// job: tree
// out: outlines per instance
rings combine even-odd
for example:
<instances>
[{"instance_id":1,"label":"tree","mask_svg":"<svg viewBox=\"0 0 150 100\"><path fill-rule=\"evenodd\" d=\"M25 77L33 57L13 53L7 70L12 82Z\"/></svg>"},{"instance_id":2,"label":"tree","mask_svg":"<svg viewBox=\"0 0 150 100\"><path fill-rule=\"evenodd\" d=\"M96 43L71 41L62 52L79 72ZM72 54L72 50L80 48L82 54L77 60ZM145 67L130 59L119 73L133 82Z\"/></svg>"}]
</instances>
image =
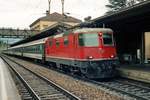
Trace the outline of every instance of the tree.
<instances>
[{"instance_id":1,"label":"tree","mask_svg":"<svg viewBox=\"0 0 150 100\"><path fill-rule=\"evenodd\" d=\"M136 0L139 2L148 1L146 0Z\"/></svg>"},{"instance_id":2,"label":"tree","mask_svg":"<svg viewBox=\"0 0 150 100\"><path fill-rule=\"evenodd\" d=\"M137 0L128 0L127 6L131 6L135 5Z\"/></svg>"},{"instance_id":3,"label":"tree","mask_svg":"<svg viewBox=\"0 0 150 100\"><path fill-rule=\"evenodd\" d=\"M144 2L145 1L149 1L147 0L128 0L127 2L127 6L132 6L138 3Z\"/></svg>"},{"instance_id":4,"label":"tree","mask_svg":"<svg viewBox=\"0 0 150 100\"><path fill-rule=\"evenodd\" d=\"M109 0L109 4L105 6L110 9L109 10L107 13L111 13L117 11L122 8L126 7L127 0Z\"/></svg>"},{"instance_id":5,"label":"tree","mask_svg":"<svg viewBox=\"0 0 150 100\"><path fill-rule=\"evenodd\" d=\"M85 22L90 22L92 17L90 16L86 17L84 19Z\"/></svg>"},{"instance_id":6,"label":"tree","mask_svg":"<svg viewBox=\"0 0 150 100\"><path fill-rule=\"evenodd\" d=\"M147 0L109 0L109 4L105 6L110 9L108 11L107 13L106 11L106 14L110 14L119 10L119 9L127 7L132 6L138 3L144 2L145 1L149 1Z\"/></svg>"}]
</instances>

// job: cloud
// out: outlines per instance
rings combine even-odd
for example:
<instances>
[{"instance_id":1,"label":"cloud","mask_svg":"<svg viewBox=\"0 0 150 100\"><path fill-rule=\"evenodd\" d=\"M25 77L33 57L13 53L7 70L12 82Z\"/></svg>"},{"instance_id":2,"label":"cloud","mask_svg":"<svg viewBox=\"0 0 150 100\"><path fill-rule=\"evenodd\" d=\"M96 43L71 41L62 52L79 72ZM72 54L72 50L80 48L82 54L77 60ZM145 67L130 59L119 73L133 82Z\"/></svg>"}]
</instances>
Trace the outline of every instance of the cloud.
<instances>
[{"instance_id":1,"label":"cloud","mask_svg":"<svg viewBox=\"0 0 150 100\"><path fill-rule=\"evenodd\" d=\"M44 14L48 8L48 1L46 0L1 0L0 7L0 23L0 27L10 27L19 28L17 27L24 28L28 28L29 25L38 18L42 16L44 16ZM104 14L106 10L105 6L108 2L108 0L65 0L65 12L69 12L71 14L68 16L72 16L77 18L82 19L88 16L92 16L92 18L95 18L100 16ZM57 12L61 13L61 0L52 0L51 3L51 12Z\"/></svg>"}]
</instances>

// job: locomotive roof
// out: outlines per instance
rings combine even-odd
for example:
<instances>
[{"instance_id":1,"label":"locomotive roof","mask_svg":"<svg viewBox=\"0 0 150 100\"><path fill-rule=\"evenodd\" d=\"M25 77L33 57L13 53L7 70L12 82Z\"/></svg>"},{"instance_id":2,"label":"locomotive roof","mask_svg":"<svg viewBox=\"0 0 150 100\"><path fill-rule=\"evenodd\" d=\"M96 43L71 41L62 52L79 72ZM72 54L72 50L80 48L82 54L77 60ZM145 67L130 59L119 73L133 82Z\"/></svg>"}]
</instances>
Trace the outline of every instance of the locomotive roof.
<instances>
[{"instance_id":1,"label":"locomotive roof","mask_svg":"<svg viewBox=\"0 0 150 100\"><path fill-rule=\"evenodd\" d=\"M76 29L72 31L70 30L56 35L50 36L51 37L57 38L62 37L71 33L79 33L92 32L105 32L103 33L111 32L112 33L113 32L112 29L108 28L82 28L80 29Z\"/></svg>"},{"instance_id":2,"label":"locomotive roof","mask_svg":"<svg viewBox=\"0 0 150 100\"><path fill-rule=\"evenodd\" d=\"M80 28L82 29L77 29L72 32L76 33L87 32L113 32L112 29L108 28Z\"/></svg>"}]
</instances>

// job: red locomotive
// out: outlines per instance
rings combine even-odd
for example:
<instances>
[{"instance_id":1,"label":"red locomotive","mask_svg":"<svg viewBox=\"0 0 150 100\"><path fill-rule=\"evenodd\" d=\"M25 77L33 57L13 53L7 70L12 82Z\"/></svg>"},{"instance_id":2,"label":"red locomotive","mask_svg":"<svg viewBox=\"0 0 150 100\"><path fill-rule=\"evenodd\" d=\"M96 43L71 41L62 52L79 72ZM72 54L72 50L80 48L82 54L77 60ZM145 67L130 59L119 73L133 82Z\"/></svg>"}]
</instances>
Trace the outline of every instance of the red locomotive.
<instances>
[{"instance_id":1,"label":"red locomotive","mask_svg":"<svg viewBox=\"0 0 150 100\"><path fill-rule=\"evenodd\" d=\"M61 67L60 68L76 72L76 71L81 73L89 78L102 78L111 77L115 75L115 67L114 69L117 60L116 51L113 38L113 32L111 29L105 28L82 28L84 29L79 29L69 32L64 33L50 37L49 38L46 42L45 49L45 60L48 61L57 63L57 67Z\"/></svg>"},{"instance_id":2,"label":"red locomotive","mask_svg":"<svg viewBox=\"0 0 150 100\"><path fill-rule=\"evenodd\" d=\"M116 50L113 37L113 32L111 29L107 28L83 28L81 29L76 29L72 31L65 32L60 34L51 36L47 38L30 42L22 44L12 47L7 50L4 51L4 53L31 58L40 60L45 62L49 64L50 65L55 66L58 68L72 73L77 72L89 78L110 78L114 76L115 74L115 66L117 62Z\"/></svg>"}]
</instances>

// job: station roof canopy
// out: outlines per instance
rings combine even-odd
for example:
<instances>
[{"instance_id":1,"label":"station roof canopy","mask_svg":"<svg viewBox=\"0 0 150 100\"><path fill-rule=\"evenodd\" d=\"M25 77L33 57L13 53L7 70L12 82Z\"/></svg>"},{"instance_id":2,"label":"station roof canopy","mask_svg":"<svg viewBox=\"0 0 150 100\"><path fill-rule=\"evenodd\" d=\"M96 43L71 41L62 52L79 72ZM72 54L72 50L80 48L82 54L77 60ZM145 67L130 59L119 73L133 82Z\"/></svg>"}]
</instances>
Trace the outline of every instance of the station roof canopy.
<instances>
[{"instance_id":1,"label":"station roof canopy","mask_svg":"<svg viewBox=\"0 0 150 100\"><path fill-rule=\"evenodd\" d=\"M92 20L88 23L83 23L77 26L82 27L104 27L102 26L108 27L112 26L116 28L114 29L119 29L123 26L125 26L129 27L129 25L132 25L133 27L133 24L137 27L141 28L142 27L146 29L146 28L150 27L150 0L149 0L142 2L126 8L124 8L120 10L113 13L109 14L96 18ZM149 26L144 26L148 24L149 21Z\"/></svg>"}]
</instances>

